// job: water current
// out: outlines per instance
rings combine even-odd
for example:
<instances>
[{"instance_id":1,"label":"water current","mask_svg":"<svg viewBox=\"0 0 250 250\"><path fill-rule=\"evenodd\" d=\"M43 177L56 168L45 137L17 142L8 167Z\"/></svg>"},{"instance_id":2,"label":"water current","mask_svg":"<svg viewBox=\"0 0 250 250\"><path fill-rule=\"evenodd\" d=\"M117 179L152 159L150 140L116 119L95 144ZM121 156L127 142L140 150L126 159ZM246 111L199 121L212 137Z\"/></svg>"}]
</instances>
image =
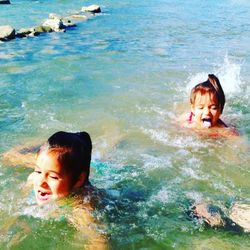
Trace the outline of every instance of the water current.
<instances>
[{"instance_id":1,"label":"water current","mask_svg":"<svg viewBox=\"0 0 250 250\"><path fill-rule=\"evenodd\" d=\"M234 232L229 230L208 228L203 224L189 218L187 213L192 203L203 200L217 205L226 213L234 202L250 203L250 156L249 152L250 130L250 53L249 2L244 0L207 1L203 0L183 1L178 0L138 1L125 0L121 1L105 0L97 2L72 0L12 0L12 5L0 5L0 25L11 25L17 29L39 25L51 12L65 16L81 9L83 5L99 4L103 11L63 33L48 33L35 37L16 39L0 44L0 154L20 145L45 140L53 133L59 130L72 131L89 131L94 144L92 162L91 183L103 189L113 198L97 214L98 218L106 224L111 249L250 249L249 234ZM71 226L63 221L43 219L44 210L22 202L25 198L20 191L31 171L24 166L14 167L0 159L0 249L82 249L82 241ZM188 111L190 87L206 79L209 72L219 76L227 98L222 120L239 131L240 137L236 139L202 137L177 126L175 120L182 112Z\"/></svg>"}]
</instances>

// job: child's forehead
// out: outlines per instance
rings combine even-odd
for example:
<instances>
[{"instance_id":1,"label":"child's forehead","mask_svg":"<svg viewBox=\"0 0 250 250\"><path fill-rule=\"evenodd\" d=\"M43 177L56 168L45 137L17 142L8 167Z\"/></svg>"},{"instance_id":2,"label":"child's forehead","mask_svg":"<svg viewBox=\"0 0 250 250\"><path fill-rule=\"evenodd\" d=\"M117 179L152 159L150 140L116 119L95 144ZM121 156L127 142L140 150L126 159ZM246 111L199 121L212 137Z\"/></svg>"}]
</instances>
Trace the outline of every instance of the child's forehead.
<instances>
[{"instance_id":1,"label":"child's forehead","mask_svg":"<svg viewBox=\"0 0 250 250\"><path fill-rule=\"evenodd\" d=\"M218 99L215 93L211 92L197 92L195 96L195 103L205 103L210 102L218 104Z\"/></svg>"},{"instance_id":2,"label":"child's forehead","mask_svg":"<svg viewBox=\"0 0 250 250\"><path fill-rule=\"evenodd\" d=\"M58 158L58 152L47 150L43 150L45 151L40 152L37 158L37 161L38 165L50 165L54 167L56 167L61 170L63 169L63 167Z\"/></svg>"}]
</instances>

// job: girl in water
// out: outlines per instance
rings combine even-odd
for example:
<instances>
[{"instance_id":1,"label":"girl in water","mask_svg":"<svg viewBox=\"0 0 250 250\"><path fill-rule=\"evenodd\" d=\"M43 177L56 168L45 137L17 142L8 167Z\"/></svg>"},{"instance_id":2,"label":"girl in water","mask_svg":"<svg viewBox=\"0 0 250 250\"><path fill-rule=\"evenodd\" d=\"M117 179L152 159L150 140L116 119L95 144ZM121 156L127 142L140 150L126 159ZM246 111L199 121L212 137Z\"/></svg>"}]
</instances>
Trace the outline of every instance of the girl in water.
<instances>
[{"instance_id":1,"label":"girl in water","mask_svg":"<svg viewBox=\"0 0 250 250\"><path fill-rule=\"evenodd\" d=\"M86 249L107 249L106 239L99 233L95 229L94 225L95 223L91 213L93 209L91 204L84 202L85 197L94 190L89 181L90 163L91 159L92 143L89 134L85 132L73 133L60 131L52 135L45 144L41 146L38 152L34 171L28 178L28 183L32 184L36 202L40 205L51 203L55 201L60 203L61 207L71 207L71 215L66 217L88 240L88 243L85 245ZM73 202L69 203L69 199L65 204L62 200L66 197L72 197Z\"/></svg>"},{"instance_id":2,"label":"girl in water","mask_svg":"<svg viewBox=\"0 0 250 250\"><path fill-rule=\"evenodd\" d=\"M225 96L219 80L214 74L208 74L208 80L204 82L198 84L191 90L190 99L190 109L191 109L190 113L182 116L179 120L182 126L189 128L197 129L210 128L219 129L221 134L222 130L225 135L239 135L234 129L224 129L228 127L220 118L224 108L225 102Z\"/></svg>"},{"instance_id":3,"label":"girl in water","mask_svg":"<svg viewBox=\"0 0 250 250\"><path fill-rule=\"evenodd\" d=\"M89 184L89 173L91 157L92 145L89 134L85 132L75 133L61 132L54 133L43 146L41 146L38 153L34 172L29 176L28 180L33 184L36 200L38 204L43 204L59 198L68 196L72 191L83 187Z\"/></svg>"}]
</instances>

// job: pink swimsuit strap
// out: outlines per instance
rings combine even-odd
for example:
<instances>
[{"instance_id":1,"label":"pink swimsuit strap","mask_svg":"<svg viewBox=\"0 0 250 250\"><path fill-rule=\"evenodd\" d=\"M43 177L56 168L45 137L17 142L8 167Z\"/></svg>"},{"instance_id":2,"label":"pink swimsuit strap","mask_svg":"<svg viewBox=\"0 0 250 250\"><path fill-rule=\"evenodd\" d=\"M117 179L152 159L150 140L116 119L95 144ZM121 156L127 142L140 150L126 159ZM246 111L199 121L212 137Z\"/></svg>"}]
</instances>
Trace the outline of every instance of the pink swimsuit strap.
<instances>
[{"instance_id":1,"label":"pink swimsuit strap","mask_svg":"<svg viewBox=\"0 0 250 250\"><path fill-rule=\"evenodd\" d=\"M191 123L192 122L192 118L194 114L193 114L191 111L188 119L188 122Z\"/></svg>"}]
</instances>

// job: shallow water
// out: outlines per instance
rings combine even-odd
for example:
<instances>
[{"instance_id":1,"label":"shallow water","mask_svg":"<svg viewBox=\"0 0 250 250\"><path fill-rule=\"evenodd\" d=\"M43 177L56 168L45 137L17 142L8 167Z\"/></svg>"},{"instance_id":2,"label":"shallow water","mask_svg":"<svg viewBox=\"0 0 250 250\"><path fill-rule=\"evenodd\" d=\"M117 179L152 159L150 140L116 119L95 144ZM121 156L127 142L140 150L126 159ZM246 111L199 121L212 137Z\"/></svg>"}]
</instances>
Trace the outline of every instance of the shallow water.
<instances>
[{"instance_id":1,"label":"shallow water","mask_svg":"<svg viewBox=\"0 0 250 250\"><path fill-rule=\"evenodd\" d=\"M187 210L194 201L204 200L220 206L226 214L233 201L249 203L250 159L249 155L250 121L249 83L250 79L249 20L249 3L245 1L153 1L149 2L124 0L126 1L101 1L103 14L97 15L65 33L53 33L26 39L17 39L0 45L0 133L1 137L0 148L1 153L25 142L44 140L56 130L89 131L94 143L91 181L98 187L106 190L113 198L98 215L107 225L107 232L110 236L109 242L112 249L214 249L250 249L249 234L210 229L188 218ZM23 166L12 168L1 160L0 173L1 200L0 205L1 231L0 248L24 249L40 247L62 249L82 249L82 241L71 226L62 221L44 219L35 212L25 213L29 207L20 191L30 171ZM205 138L177 128L174 121L188 106L188 94L191 87L199 81L206 79L208 73L215 73L219 77L228 99L222 119L239 130L241 137L237 140ZM94 2L68 1L13 1L11 5L0 7L0 23L12 25L17 28L36 26L52 12L66 15Z\"/></svg>"}]
</instances>

